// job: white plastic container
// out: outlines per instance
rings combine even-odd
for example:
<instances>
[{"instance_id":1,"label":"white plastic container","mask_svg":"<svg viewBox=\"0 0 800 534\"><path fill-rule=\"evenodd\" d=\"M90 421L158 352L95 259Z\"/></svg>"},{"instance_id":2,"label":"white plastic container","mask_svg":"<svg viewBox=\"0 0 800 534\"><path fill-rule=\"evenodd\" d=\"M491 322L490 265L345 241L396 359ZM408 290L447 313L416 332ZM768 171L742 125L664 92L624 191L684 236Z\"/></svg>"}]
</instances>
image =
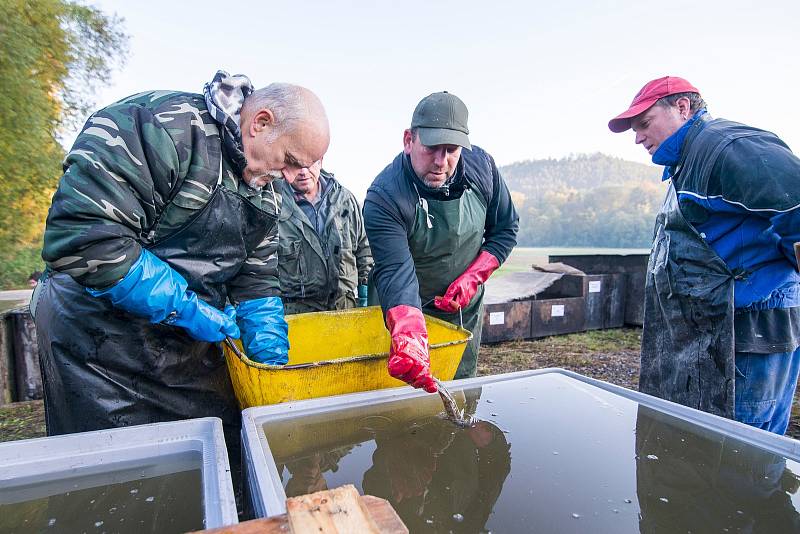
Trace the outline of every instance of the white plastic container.
<instances>
[{"instance_id":1,"label":"white plastic container","mask_svg":"<svg viewBox=\"0 0 800 534\"><path fill-rule=\"evenodd\" d=\"M50 497L63 494L74 487L73 481L79 480L82 489L200 469L203 520L205 528L214 528L238 523L237 512L221 422L217 417L188 420L144 425L11 442L0 443L0 505Z\"/></svg>"},{"instance_id":2,"label":"white plastic container","mask_svg":"<svg viewBox=\"0 0 800 534\"><path fill-rule=\"evenodd\" d=\"M448 382L448 387L463 402L478 394L477 414L507 449L494 449L490 465L472 487L497 488L474 530L519 531L535 527L536 532L639 532L640 524L670 530L670 521L686 518L685 530L701 531L692 521L705 517L689 511L697 494L704 494L704 509L719 512L708 528L737 528L739 519L760 525L771 519L758 516L758 510L774 510L758 504L764 484L784 501L783 516L800 517L792 507L791 488L800 487L800 445L798 441L560 369L545 369ZM245 409L243 413L243 449L248 497L256 517L267 517L284 513L286 494L281 474L288 480L296 475L290 468L294 446L301 461L319 451L342 451L336 469L321 468L329 486L352 482L363 492L389 499L394 506L422 509L443 492L464 496L464 489L442 481L448 474L469 472L447 458L448 451L473 447L453 426L454 446L445 442L434 453L438 471L429 472L424 491L392 501L391 488L385 495L373 491L386 476L404 470L412 472L425 463L412 434L434 428L428 435L452 434L449 429L435 421L442 408L438 396L404 387ZM455 530L468 526L473 505L451 514L460 525L442 523L440 510L420 517L412 510L410 519L397 509L410 529ZM415 450L402 462L381 471L379 464L392 448L402 450L405 443L413 443ZM381 417L405 433L385 434L370 441L369 434ZM282 439L270 445L267 437L269 433ZM725 495L730 488L743 491L737 495ZM346 474L358 462L357 475ZM767 530L780 529L778 524L767 523ZM505 469L497 481L486 480ZM678 489L669 487L677 476Z\"/></svg>"}]
</instances>

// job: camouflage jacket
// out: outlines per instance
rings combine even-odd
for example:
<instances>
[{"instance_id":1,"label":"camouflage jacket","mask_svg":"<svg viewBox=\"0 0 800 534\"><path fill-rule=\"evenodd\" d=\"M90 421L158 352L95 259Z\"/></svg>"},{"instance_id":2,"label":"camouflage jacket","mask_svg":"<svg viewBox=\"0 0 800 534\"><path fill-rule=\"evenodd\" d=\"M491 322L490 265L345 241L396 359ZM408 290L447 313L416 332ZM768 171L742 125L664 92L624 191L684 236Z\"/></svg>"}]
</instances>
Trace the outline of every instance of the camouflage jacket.
<instances>
[{"instance_id":1,"label":"camouflage jacket","mask_svg":"<svg viewBox=\"0 0 800 534\"><path fill-rule=\"evenodd\" d=\"M282 194L282 209L279 221L279 275L282 294L287 301L286 312L339 309L354 307L357 301L357 285L365 284L373 262L360 208L353 194L338 183L332 174L322 172L328 184L322 200L325 204L319 212L324 219L319 226L311 221L297 204L293 190L289 184L283 181L277 188ZM322 227L321 235L314 229L318 226Z\"/></svg>"},{"instance_id":2,"label":"camouflage jacket","mask_svg":"<svg viewBox=\"0 0 800 534\"><path fill-rule=\"evenodd\" d=\"M69 274L82 285L97 288L108 287L123 278L144 247L174 233L208 203L219 175L221 144L218 125L209 113L203 95L169 91L152 91L131 96L94 113L87 121L66 158L62 177L48 214L42 255L49 269ZM228 282L228 293L233 302L279 294L277 271L277 225L273 225L259 246L246 261L236 278ZM229 155L224 154L222 186L241 194L259 209L277 214L280 210L280 197L270 184L260 191L249 187L239 177Z\"/></svg>"}]
</instances>

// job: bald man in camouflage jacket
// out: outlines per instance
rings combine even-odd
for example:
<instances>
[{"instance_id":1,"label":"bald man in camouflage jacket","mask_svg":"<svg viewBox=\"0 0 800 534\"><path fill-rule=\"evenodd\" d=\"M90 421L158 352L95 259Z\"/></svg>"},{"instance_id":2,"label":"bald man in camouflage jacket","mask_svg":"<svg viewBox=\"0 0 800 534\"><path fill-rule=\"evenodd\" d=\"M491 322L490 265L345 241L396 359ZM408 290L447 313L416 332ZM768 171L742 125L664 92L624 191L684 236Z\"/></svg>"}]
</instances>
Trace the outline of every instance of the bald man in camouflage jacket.
<instances>
[{"instance_id":1,"label":"bald man in camouflage jacket","mask_svg":"<svg viewBox=\"0 0 800 534\"><path fill-rule=\"evenodd\" d=\"M48 267L32 299L44 375L47 428L50 435L194 417L221 416L229 437L237 439L239 415L219 343L227 337L240 338L251 360L285 364L288 344L277 275L277 219L281 205L271 180L282 177L289 181L324 155L329 142L327 118L320 102L308 89L278 83L254 91L248 78L219 71L201 94L157 90L134 95L92 114L65 160L65 172L54 195L47 221L43 257Z\"/></svg>"}]
</instances>

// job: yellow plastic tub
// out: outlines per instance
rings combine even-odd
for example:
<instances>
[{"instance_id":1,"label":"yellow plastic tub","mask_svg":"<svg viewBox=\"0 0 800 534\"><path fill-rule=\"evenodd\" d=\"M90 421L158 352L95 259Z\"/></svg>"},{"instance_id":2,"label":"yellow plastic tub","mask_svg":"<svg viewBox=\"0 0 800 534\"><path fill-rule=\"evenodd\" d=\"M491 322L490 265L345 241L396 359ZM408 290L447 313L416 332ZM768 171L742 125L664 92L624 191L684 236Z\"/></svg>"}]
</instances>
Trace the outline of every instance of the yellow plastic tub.
<instances>
[{"instance_id":1,"label":"yellow plastic tub","mask_svg":"<svg viewBox=\"0 0 800 534\"><path fill-rule=\"evenodd\" d=\"M402 386L403 382L393 378L388 374L387 365L390 337L384 325L381 308L377 306L336 311L288 315L290 351L288 364L283 366L266 365L239 358L227 345L223 345L235 393L241 408L355 392ZM472 337L471 332L436 318L425 316L429 337L432 375L443 380L452 380L467 343ZM241 350L240 341L235 342Z\"/></svg>"}]
</instances>

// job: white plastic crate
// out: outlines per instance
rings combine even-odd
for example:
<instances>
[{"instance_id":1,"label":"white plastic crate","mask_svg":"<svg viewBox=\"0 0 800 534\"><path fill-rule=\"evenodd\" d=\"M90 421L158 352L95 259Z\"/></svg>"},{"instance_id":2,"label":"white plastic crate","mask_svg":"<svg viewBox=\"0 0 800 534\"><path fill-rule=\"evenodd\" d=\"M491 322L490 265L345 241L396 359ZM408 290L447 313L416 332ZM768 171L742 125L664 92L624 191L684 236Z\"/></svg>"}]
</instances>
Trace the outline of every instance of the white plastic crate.
<instances>
[{"instance_id":1,"label":"white plastic crate","mask_svg":"<svg viewBox=\"0 0 800 534\"><path fill-rule=\"evenodd\" d=\"M83 487L130 481L135 477L151 477L170 474L197 467L201 470L203 510L205 529L239 523L221 421L217 418L201 418L112 429L10 442L0 443L0 504L59 495L70 489L72 480L81 479Z\"/></svg>"}]
</instances>

